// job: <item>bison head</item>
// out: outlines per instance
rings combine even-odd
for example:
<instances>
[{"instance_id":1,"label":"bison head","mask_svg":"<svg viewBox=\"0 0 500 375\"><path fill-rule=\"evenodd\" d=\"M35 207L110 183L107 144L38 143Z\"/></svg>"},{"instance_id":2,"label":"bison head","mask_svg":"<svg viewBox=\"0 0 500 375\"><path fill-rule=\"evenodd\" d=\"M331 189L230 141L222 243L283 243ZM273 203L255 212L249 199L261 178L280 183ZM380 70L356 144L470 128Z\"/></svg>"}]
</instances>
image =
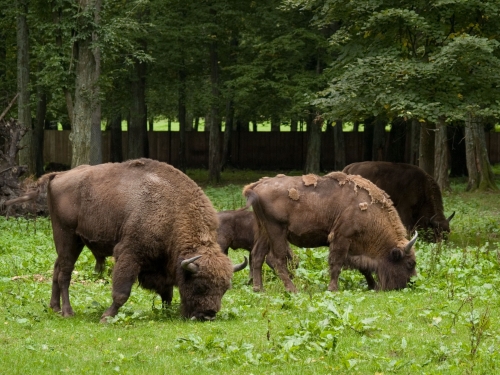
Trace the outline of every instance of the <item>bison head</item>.
<instances>
[{"instance_id":1,"label":"bison head","mask_svg":"<svg viewBox=\"0 0 500 375\"><path fill-rule=\"evenodd\" d=\"M377 273L379 281L379 289L384 290L404 289L408 284L412 276L416 276L416 262L415 253L413 246L415 243L418 235L416 232L414 236L403 248L393 248L388 254L387 258L381 261L378 266Z\"/></svg>"},{"instance_id":2,"label":"bison head","mask_svg":"<svg viewBox=\"0 0 500 375\"><path fill-rule=\"evenodd\" d=\"M447 219L444 215L440 215L436 214L429 219L430 226L432 229L434 238L434 242L438 242L446 238L447 234L450 233L450 222L456 213L454 211Z\"/></svg>"},{"instance_id":3,"label":"bison head","mask_svg":"<svg viewBox=\"0 0 500 375\"><path fill-rule=\"evenodd\" d=\"M181 300L181 314L186 318L203 321L215 319L216 313L220 310L222 297L231 285L232 274L245 268L248 262L246 257L242 264L233 266L229 258L221 252L204 256L199 255L188 259L183 259L179 262L178 277L178 283Z\"/></svg>"}]
</instances>

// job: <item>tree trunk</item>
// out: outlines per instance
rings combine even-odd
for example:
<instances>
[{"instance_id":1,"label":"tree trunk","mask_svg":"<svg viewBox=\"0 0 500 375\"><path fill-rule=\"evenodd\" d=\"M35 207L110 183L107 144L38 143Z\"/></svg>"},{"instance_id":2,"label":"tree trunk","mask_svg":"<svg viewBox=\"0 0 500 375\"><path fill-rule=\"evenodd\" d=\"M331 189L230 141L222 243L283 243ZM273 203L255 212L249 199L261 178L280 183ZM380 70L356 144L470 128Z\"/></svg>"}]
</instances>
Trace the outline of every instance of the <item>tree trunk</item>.
<instances>
[{"instance_id":1,"label":"tree trunk","mask_svg":"<svg viewBox=\"0 0 500 375\"><path fill-rule=\"evenodd\" d=\"M344 135L343 128L343 123L341 120L337 120L333 128L334 144L334 170L338 171L342 171L346 164L346 156Z\"/></svg>"},{"instance_id":2,"label":"tree trunk","mask_svg":"<svg viewBox=\"0 0 500 375\"><path fill-rule=\"evenodd\" d=\"M29 34L27 21L28 7L28 0L18 0L18 9L19 13L17 17L17 87L19 95L18 98L18 120L26 129L26 133L21 139L21 148L19 152L19 164L27 166L28 175L36 174L36 160L33 154L33 135L32 118L30 106L29 75Z\"/></svg>"},{"instance_id":3,"label":"tree trunk","mask_svg":"<svg viewBox=\"0 0 500 375\"><path fill-rule=\"evenodd\" d=\"M480 119L471 114L469 114L465 122L466 155L468 174L469 177L466 189L468 191L481 190L499 190L494 181L494 177L488 157L485 138L485 133L482 125Z\"/></svg>"},{"instance_id":4,"label":"tree trunk","mask_svg":"<svg viewBox=\"0 0 500 375\"><path fill-rule=\"evenodd\" d=\"M110 162L123 162L122 137L122 116L118 113L111 119L110 126Z\"/></svg>"},{"instance_id":5,"label":"tree trunk","mask_svg":"<svg viewBox=\"0 0 500 375\"><path fill-rule=\"evenodd\" d=\"M290 131L293 132L297 132L298 126L298 121L296 117L294 117L291 119L290 126Z\"/></svg>"},{"instance_id":6,"label":"tree trunk","mask_svg":"<svg viewBox=\"0 0 500 375\"><path fill-rule=\"evenodd\" d=\"M130 119L128 131L128 146L127 159L134 159L149 156L149 148L147 136L147 118L145 96L146 64L142 62L136 61L135 66L135 75L132 79L131 84L131 98Z\"/></svg>"},{"instance_id":7,"label":"tree trunk","mask_svg":"<svg viewBox=\"0 0 500 375\"><path fill-rule=\"evenodd\" d=\"M417 118L413 118L411 123L410 150L409 163L413 165L418 165L419 161L419 155L420 133L420 123Z\"/></svg>"},{"instance_id":8,"label":"tree trunk","mask_svg":"<svg viewBox=\"0 0 500 375\"><path fill-rule=\"evenodd\" d=\"M443 118L441 116L436 124L435 141L435 152L434 173L434 177L437 183L442 191L451 191L450 181L448 175L448 151L447 128L444 116Z\"/></svg>"},{"instance_id":9,"label":"tree trunk","mask_svg":"<svg viewBox=\"0 0 500 375\"><path fill-rule=\"evenodd\" d=\"M184 68L184 63L182 60L181 64L182 66L178 73L179 75L178 109L179 129L179 135L180 141L178 166L181 171L186 172L187 165L186 160L186 94L186 72Z\"/></svg>"},{"instance_id":10,"label":"tree trunk","mask_svg":"<svg viewBox=\"0 0 500 375\"><path fill-rule=\"evenodd\" d=\"M467 168L465 138L465 127L464 122L456 122L448 126L447 132L448 136L448 147L450 151L450 177L460 177L468 175Z\"/></svg>"},{"instance_id":11,"label":"tree trunk","mask_svg":"<svg viewBox=\"0 0 500 375\"><path fill-rule=\"evenodd\" d=\"M377 117L374 122L373 135L372 161L381 161L385 160L385 131L386 121L382 118Z\"/></svg>"},{"instance_id":12,"label":"tree trunk","mask_svg":"<svg viewBox=\"0 0 500 375\"><path fill-rule=\"evenodd\" d=\"M279 117L275 115L274 114L271 118L271 132L279 132L280 130L280 124L281 122Z\"/></svg>"},{"instance_id":13,"label":"tree trunk","mask_svg":"<svg viewBox=\"0 0 500 375\"><path fill-rule=\"evenodd\" d=\"M320 171L321 143L321 132L323 120L318 113L314 118L314 114L315 113L311 112L308 119L308 138L307 149L306 162L304 170L305 174L311 173L318 174Z\"/></svg>"},{"instance_id":14,"label":"tree trunk","mask_svg":"<svg viewBox=\"0 0 500 375\"><path fill-rule=\"evenodd\" d=\"M397 117L392 121L391 125L391 129L389 135L389 139L386 160L399 163L404 162L404 158L406 142L406 122L402 117Z\"/></svg>"},{"instance_id":15,"label":"tree trunk","mask_svg":"<svg viewBox=\"0 0 500 375\"><path fill-rule=\"evenodd\" d=\"M100 70L100 60L98 47L93 47L92 43L96 41L97 36L95 32L78 41L78 60L76 64L76 76L74 110L74 117L72 123L72 130L70 135L70 139L72 146L72 168L84 164L90 164L92 159L94 163L102 156L100 140L100 107L98 82ZM83 15L90 9L94 8L94 21L97 22L99 13L101 0L80 0L79 3L81 17L79 27L86 31L90 26L87 20Z\"/></svg>"},{"instance_id":16,"label":"tree trunk","mask_svg":"<svg viewBox=\"0 0 500 375\"><path fill-rule=\"evenodd\" d=\"M364 148L363 161L373 161L373 145L374 129L374 125L375 117L367 118L364 121L363 144Z\"/></svg>"},{"instance_id":17,"label":"tree trunk","mask_svg":"<svg viewBox=\"0 0 500 375\"><path fill-rule=\"evenodd\" d=\"M217 41L215 40L210 43L210 60L211 82L211 87L212 98L210 118L211 124L210 124L209 147L209 168L208 181L211 183L216 183L220 182L221 165L220 144L220 131L219 98L220 94L219 87L219 75Z\"/></svg>"},{"instance_id":18,"label":"tree trunk","mask_svg":"<svg viewBox=\"0 0 500 375\"><path fill-rule=\"evenodd\" d=\"M422 122L420 130L420 144L419 151L420 149L419 160L419 167L421 168L430 175L434 177L434 147L435 141L434 128L433 124L426 122Z\"/></svg>"},{"instance_id":19,"label":"tree trunk","mask_svg":"<svg viewBox=\"0 0 500 375\"><path fill-rule=\"evenodd\" d=\"M223 143L222 162L221 169L223 170L226 166L231 165L231 139L233 130L234 116L234 106L232 100L228 100L226 107L226 119L224 135Z\"/></svg>"},{"instance_id":20,"label":"tree trunk","mask_svg":"<svg viewBox=\"0 0 500 375\"><path fill-rule=\"evenodd\" d=\"M37 106L35 127L34 127L32 140L33 154L35 160L36 168L35 173L38 178L44 173L44 159L43 155L44 143L44 133L45 123L47 108L47 96L44 88L40 85L38 85L37 90Z\"/></svg>"}]
</instances>

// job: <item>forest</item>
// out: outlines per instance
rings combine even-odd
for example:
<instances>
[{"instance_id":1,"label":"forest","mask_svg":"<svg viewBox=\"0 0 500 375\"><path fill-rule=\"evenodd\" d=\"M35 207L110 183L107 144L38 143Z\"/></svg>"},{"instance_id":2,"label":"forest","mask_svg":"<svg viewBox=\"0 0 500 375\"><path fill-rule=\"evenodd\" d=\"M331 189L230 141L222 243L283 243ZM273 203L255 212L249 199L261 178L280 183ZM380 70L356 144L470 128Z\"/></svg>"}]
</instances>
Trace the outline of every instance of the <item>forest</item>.
<instances>
[{"instance_id":1,"label":"forest","mask_svg":"<svg viewBox=\"0 0 500 375\"><path fill-rule=\"evenodd\" d=\"M331 130L338 169L342 169L345 150L342 127L364 128L364 138L376 151L387 128L396 139L406 138L406 153L411 155L410 160L434 176L443 190L449 189L450 150L447 141L450 131L458 129L466 147L466 158L459 161L467 166L468 189L496 189L485 146L485 132L494 131L499 118L500 57L498 27L500 3L493 1L327 1L318 0L252 1L197 1L93 0L63 1L18 0L2 2L0 61L0 102L3 108L2 123L14 117L27 129L21 141L19 163L26 166L28 174L41 175L44 171L43 132L59 125L68 130L72 153L71 166L102 163L102 128L110 135L112 162L150 155L147 134L160 121L178 122L178 168L186 170L187 132L196 131L202 118L209 135L208 159L209 181L218 182L229 157L231 133L257 130L257 124L268 123L271 131L307 129L307 148L303 171L320 172L322 130ZM121 149L122 123L126 123L127 137L126 154ZM373 151L372 160L388 158Z\"/></svg>"}]
</instances>

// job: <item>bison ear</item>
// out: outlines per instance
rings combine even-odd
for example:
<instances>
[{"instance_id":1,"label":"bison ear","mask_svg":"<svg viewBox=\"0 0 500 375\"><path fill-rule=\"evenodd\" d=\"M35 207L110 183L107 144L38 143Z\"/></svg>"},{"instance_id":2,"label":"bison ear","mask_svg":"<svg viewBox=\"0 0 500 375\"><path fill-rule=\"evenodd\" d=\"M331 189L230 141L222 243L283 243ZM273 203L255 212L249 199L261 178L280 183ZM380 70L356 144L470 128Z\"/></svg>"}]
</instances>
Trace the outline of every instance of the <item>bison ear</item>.
<instances>
[{"instance_id":1,"label":"bison ear","mask_svg":"<svg viewBox=\"0 0 500 375\"><path fill-rule=\"evenodd\" d=\"M390 255L390 259L394 261L398 261L402 259L403 257L403 253L400 249L396 248L395 248L391 250Z\"/></svg>"}]
</instances>

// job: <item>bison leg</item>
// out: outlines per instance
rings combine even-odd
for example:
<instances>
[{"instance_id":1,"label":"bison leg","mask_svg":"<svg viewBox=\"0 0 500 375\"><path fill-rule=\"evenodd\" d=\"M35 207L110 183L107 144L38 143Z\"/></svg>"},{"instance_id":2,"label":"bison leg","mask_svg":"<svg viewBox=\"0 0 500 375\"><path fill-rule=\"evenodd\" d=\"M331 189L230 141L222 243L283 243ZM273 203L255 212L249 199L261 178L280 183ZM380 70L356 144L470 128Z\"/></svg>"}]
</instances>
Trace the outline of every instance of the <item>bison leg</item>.
<instances>
[{"instance_id":1,"label":"bison leg","mask_svg":"<svg viewBox=\"0 0 500 375\"><path fill-rule=\"evenodd\" d=\"M329 248L330 248L328 261L330 270L330 274L331 280L327 290L332 291L338 291L338 278L340 274L342 267L346 260L350 244L350 240L346 238L342 237L337 237L330 244Z\"/></svg>"},{"instance_id":2,"label":"bison leg","mask_svg":"<svg viewBox=\"0 0 500 375\"><path fill-rule=\"evenodd\" d=\"M170 285L166 287L160 294L162 301L162 307L164 308L167 306L171 305L171 303L173 296L173 287L174 286Z\"/></svg>"},{"instance_id":3,"label":"bison leg","mask_svg":"<svg viewBox=\"0 0 500 375\"><path fill-rule=\"evenodd\" d=\"M101 317L101 323L105 323L108 316L112 317L116 315L119 309L128 299L133 285L137 279L140 271L140 267L134 257L123 252L118 258L113 269L112 284L112 296L113 302L109 308L104 313Z\"/></svg>"},{"instance_id":4,"label":"bison leg","mask_svg":"<svg viewBox=\"0 0 500 375\"><path fill-rule=\"evenodd\" d=\"M250 266L251 276L253 280L253 290L256 292L263 290L262 277L262 267L266 256L269 251L269 245L264 238L258 238L251 252Z\"/></svg>"},{"instance_id":5,"label":"bison leg","mask_svg":"<svg viewBox=\"0 0 500 375\"><path fill-rule=\"evenodd\" d=\"M71 306L69 298L69 287L71 279L71 275L75 264L84 246L78 237L67 233L61 229L54 225L54 240L58 256L55 262L52 283L52 293L50 303L52 310L56 312L61 312L63 317L73 316L74 312ZM61 298L62 300L62 310L61 307Z\"/></svg>"},{"instance_id":6,"label":"bison leg","mask_svg":"<svg viewBox=\"0 0 500 375\"><path fill-rule=\"evenodd\" d=\"M363 274L367 282L369 289L371 290L375 289L376 285L376 283L370 270L360 269L359 271Z\"/></svg>"},{"instance_id":7,"label":"bison leg","mask_svg":"<svg viewBox=\"0 0 500 375\"><path fill-rule=\"evenodd\" d=\"M285 289L289 292L297 293L297 290L290 278L287 266L287 258L290 252L290 248L286 236L285 230L278 225L268 225L267 230L269 235L270 247L270 254L272 254L276 273L284 283Z\"/></svg>"}]
</instances>

